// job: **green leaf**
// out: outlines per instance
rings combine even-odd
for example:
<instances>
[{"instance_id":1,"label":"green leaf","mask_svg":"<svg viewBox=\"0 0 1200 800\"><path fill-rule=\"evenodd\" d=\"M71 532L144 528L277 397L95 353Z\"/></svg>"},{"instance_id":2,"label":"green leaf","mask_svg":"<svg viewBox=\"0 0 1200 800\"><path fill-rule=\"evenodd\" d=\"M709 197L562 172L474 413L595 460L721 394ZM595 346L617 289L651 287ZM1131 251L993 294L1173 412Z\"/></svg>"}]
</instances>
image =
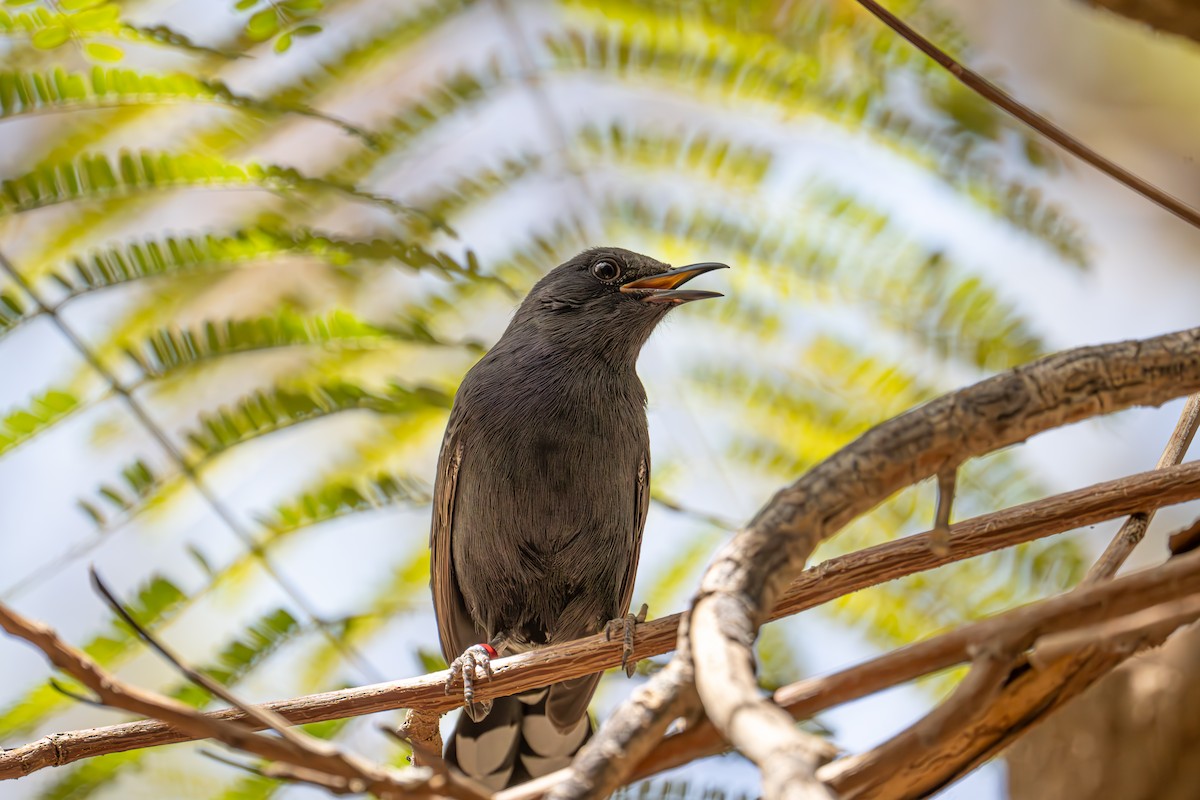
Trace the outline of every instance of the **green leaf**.
<instances>
[{"instance_id":1,"label":"green leaf","mask_svg":"<svg viewBox=\"0 0 1200 800\"><path fill-rule=\"evenodd\" d=\"M271 37L278 31L279 21L277 11L272 7L260 11L252 15L246 26L246 32L248 37L255 41L263 41Z\"/></svg>"},{"instance_id":2,"label":"green leaf","mask_svg":"<svg viewBox=\"0 0 1200 800\"><path fill-rule=\"evenodd\" d=\"M127 347L126 352L148 377L159 378L204 361L231 354L302 345L358 349L378 348L400 341L414 341L403 330L368 324L346 311L336 311L322 316L307 316L284 310L273 316L247 319L210 321L188 329L167 328L151 333L144 343Z\"/></svg>"},{"instance_id":3,"label":"green leaf","mask_svg":"<svg viewBox=\"0 0 1200 800\"><path fill-rule=\"evenodd\" d=\"M77 33L85 34L112 31L117 28L119 21L119 6L113 2L105 5L83 11L70 17L70 27Z\"/></svg>"},{"instance_id":4,"label":"green leaf","mask_svg":"<svg viewBox=\"0 0 1200 800\"><path fill-rule=\"evenodd\" d=\"M53 49L65 43L70 38L70 33L67 27L62 25L53 26L44 28L34 33L31 40L34 46L40 49L47 50Z\"/></svg>"},{"instance_id":5,"label":"green leaf","mask_svg":"<svg viewBox=\"0 0 1200 800\"><path fill-rule=\"evenodd\" d=\"M239 11L245 11L257 5L261 0L238 0L234 8Z\"/></svg>"},{"instance_id":6,"label":"green leaf","mask_svg":"<svg viewBox=\"0 0 1200 800\"><path fill-rule=\"evenodd\" d=\"M109 518L102 508L121 513L132 514L139 510L159 490L167 483L167 477L159 474L147 463L139 457L121 470L118 480L101 484L95 491L96 496L95 501L82 499L77 500L77 506L98 526L108 525Z\"/></svg>"},{"instance_id":7,"label":"green leaf","mask_svg":"<svg viewBox=\"0 0 1200 800\"><path fill-rule=\"evenodd\" d=\"M50 274L67 292L69 298L128 282L152 278L231 270L243 264L295 255L315 257L337 266L348 266L363 262L394 262L414 270L433 270L444 274L483 278L446 253L429 251L414 241L394 238L352 239L309 229L284 229L268 227L252 227L221 234L214 233L190 236L168 235L112 245L69 259L69 264ZM22 306L14 294L12 314L22 314ZM0 305L0 331L3 327L4 306ZM0 294L0 304L10 295Z\"/></svg>"},{"instance_id":8,"label":"green leaf","mask_svg":"<svg viewBox=\"0 0 1200 800\"><path fill-rule=\"evenodd\" d=\"M284 53L289 50L292 44L292 33L284 33L276 39L273 49L275 53L280 54Z\"/></svg>"},{"instance_id":9,"label":"green leaf","mask_svg":"<svg viewBox=\"0 0 1200 800\"><path fill-rule=\"evenodd\" d=\"M32 316L34 310L29 307L22 294L13 289L0 290L0 337Z\"/></svg>"},{"instance_id":10,"label":"green leaf","mask_svg":"<svg viewBox=\"0 0 1200 800\"><path fill-rule=\"evenodd\" d=\"M334 478L279 504L270 512L259 517L258 521L274 536L288 533L358 512L377 509L397 504L426 504L432 499L428 487L409 476L388 472L381 472L366 478Z\"/></svg>"},{"instance_id":11,"label":"green leaf","mask_svg":"<svg viewBox=\"0 0 1200 800\"><path fill-rule=\"evenodd\" d=\"M12 410L0 419L0 456L48 429L80 407L79 399L69 393L56 390L49 390L43 394L32 398L26 407Z\"/></svg>"},{"instance_id":12,"label":"green leaf","mask_svg":"<svg viewBox=\"0 0 1200 800\"><path fill-rule=\"evenodd\" d=\"M394 383L386 391L376 392L348 382L336 382L305 389L293 390L280 387L252 392L234 403L200 415L196 426L185 433L185 438L201 459L209 459L234 446L270 433L339 412L363 410L390 415L403 415L432 408L449 408L452 399L442 391L427 387L408 388Z\"/></svg>"},{"instance_id":13,"label":"green leaf","mask_svg":"<svg viewBox=\"0 0 1200 800\"><path fill-rule=\"evenodd\" d=\"M105 198L142 192L181 188L214 188L232 186L251 186L274 192L287 193L302 191L332 192L378 205L396 213L412 214L413 210L392 199L362 191L354 187L318 178L309 177L290 167L255 163L235 164L216 157L191 153L170 153L147 150L121 151L115 160L103 154L85 154L72 161L40 165L24 175L0 182L0 217L62 203Z\"/></svg>"},{"instance_id":14,"label":"green leaf","mask_svg":"<svg viewBox=\"0 0 1200 800\"><path fill-rule=\"evenodd\" d=\"M97 42L89 42L84 45L85 54L96 61L115 62L120 61L124 56L124 51L120 48L115 46Z\"/></svg>"},{"instance_id":15,"label":"green leaf","mask_svg":"<svg viewBox=\"0 0 1200 800\"><path fill-rule=\"evenodd\" d=\"M68 12L76 12L95 7L105 3L105 0L59 0L58 5L61 10Z\"/></svg>"}]
</instances>

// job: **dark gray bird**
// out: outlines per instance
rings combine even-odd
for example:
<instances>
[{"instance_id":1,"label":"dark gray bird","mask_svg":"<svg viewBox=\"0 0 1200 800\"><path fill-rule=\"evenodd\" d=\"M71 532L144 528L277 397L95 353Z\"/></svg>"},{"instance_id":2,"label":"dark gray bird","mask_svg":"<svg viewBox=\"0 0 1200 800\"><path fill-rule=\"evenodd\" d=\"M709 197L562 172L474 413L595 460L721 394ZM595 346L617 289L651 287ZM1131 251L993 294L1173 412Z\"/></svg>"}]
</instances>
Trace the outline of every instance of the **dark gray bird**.
<instances>
[{"instance_id":1,"label":"dark gray bird","mask_svg":"<svg viewBox=\"0 0 1200 800\"><path fill-rule=\"evenodd\" d=\"M721 294L678 288L691 278L726 265L707 263L677 268L618 247L590 249L551 271L532 288L499 341L466 375L457 393L444 438L437 469L431 537L431 582L442 650L453 671L446 691L461 677L466 707L447 746L446 760L494 790L563 768L592 733L587 709L600 675L566 681L524 695L474 703L473 680L490 674L489 659L596 633L628 612L649 500L650 461L644 390L634 367L642 346L672 306Z\"/></svg>"}]
</instances>

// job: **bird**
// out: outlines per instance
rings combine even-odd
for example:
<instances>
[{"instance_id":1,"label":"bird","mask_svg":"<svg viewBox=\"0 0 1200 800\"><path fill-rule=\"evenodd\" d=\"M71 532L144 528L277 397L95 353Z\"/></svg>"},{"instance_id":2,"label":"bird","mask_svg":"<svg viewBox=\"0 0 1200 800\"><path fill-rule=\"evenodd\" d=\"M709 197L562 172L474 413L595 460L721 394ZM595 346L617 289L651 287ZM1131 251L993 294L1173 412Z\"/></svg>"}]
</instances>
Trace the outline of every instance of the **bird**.
<instances>
[{"instance_id":1,"label":"bird","mask_svg":"<svg viewBox=\"0 0 1200 800\"><path fill-rule=\"evenodd\" d=\"M645 618L628 615L650 496L650 454L645 391L635 368L642 347L672 307L722 295L718 292L679 288L694 277L728 265L707 261L678 268L620 247L588 249L548 272L528 291L499 340L466 374L455 395L439 455L434 488L430 543L431 587L441 649L451 669L447 693L461 680L464 710L446 744L445 761L494 792L565 767L592 734L588 708L599 673L493 701L475 701L473 683L491 676L491 659L598 633L614 621L624 624L625 662L631 657L633 624Z\"/></svg>"}]
</instances>

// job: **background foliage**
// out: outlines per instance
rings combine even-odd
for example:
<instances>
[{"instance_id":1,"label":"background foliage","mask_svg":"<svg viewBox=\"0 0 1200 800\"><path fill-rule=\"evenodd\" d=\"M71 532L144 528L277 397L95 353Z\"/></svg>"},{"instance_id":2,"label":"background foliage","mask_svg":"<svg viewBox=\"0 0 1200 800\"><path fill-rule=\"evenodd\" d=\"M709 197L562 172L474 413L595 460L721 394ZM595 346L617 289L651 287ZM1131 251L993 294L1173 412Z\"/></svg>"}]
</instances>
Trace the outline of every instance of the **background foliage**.
<instances>
[{"instance_id":1,"label":"background foliage","mask_svg":"<svg viewBox=\"0 0 1200 800\"><path fill-rule=\"evenodd\" d=\"M615 243L671 261L726 260L727 298L684 310L652 344L640 367L651 398L657 498L636 595L657 615L674 611L736 516L867 428L947 389L1041 354L1044 340L1018 301L1003 291L986 247L950 252L897 217L886 187L915 182L930 198L907 213L936 216L939 203L961 205L974 223L1027 241L1063 272L1087 269L1089 250L1078 226L1036 188L1053 155L843 0L592 2L294 0L215 7L205 2L6 2L0 12L0 219L5 272L0 278L1 597L86 645L97 661L154 686L174 681L85 591L88 562L123 587L137 614L209 672L252 698L287 695L423 672L439 665L427 595L427 502L436 448L458 378L500 333L512 304L543 271L590 244ZM1072 584L1084 564L1075 542L1057 538L887 585L820 610L891 647ZM265 798L281 790L176 748L98 758L22 782L15 791L29 797L175 796ZM0 743L113 719L113 713L78 707L48 685L42 664L5 646L0 673ZM1036 473L1005 452L967 470L956 511L962 517L1029 499L1042 491ZM932 489L897 495L836 539L823 556L929 527ZM764 686L796 679L807 657L801 620L768 626L761 642ZM366 719L318 728L384 759L404 758ZM957 53L967 45L946 18L916 0L890 5ZM629 690L624 678L605 683L600 706ZM178 684L175 696L201 707L211 698Z\"/></svg>"}]
</instances>

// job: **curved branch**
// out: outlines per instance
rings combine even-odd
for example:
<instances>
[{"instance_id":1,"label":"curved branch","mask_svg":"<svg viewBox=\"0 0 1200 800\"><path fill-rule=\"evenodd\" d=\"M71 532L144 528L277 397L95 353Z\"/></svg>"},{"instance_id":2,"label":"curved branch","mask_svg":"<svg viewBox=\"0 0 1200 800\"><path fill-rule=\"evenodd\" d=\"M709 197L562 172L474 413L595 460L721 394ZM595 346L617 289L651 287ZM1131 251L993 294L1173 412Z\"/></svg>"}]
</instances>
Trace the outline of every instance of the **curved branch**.
<instances>
[{"instance_id":1,"label":"curved branch","mask_svg":"<svg viewBox=\"0 0 1200 800\"><path fill-rule=\"evenodd\" d=\"M776 754L788 748L804 753L808 745L782 710L763 706L750 666L754 663L752 647L760 624L785 585L796 577L816 545L893 493L963 461L1022 441L1037 433L1093 416L1139 405L1157 404L1200 389L1200 328L1145 340L1082 348L1054 355L943 397L875 428L778 493L716 557L706 574L692 608L692 653L705 653L703 662L697 661L696 686L708 716L721 733L772 777L766 795L774 799L786 787L812 783L811 760L782 761ZM767 738L739 724L740 713L754 707L758 716L771 715L775 734Z\"/></svg>"}]
</instances>

